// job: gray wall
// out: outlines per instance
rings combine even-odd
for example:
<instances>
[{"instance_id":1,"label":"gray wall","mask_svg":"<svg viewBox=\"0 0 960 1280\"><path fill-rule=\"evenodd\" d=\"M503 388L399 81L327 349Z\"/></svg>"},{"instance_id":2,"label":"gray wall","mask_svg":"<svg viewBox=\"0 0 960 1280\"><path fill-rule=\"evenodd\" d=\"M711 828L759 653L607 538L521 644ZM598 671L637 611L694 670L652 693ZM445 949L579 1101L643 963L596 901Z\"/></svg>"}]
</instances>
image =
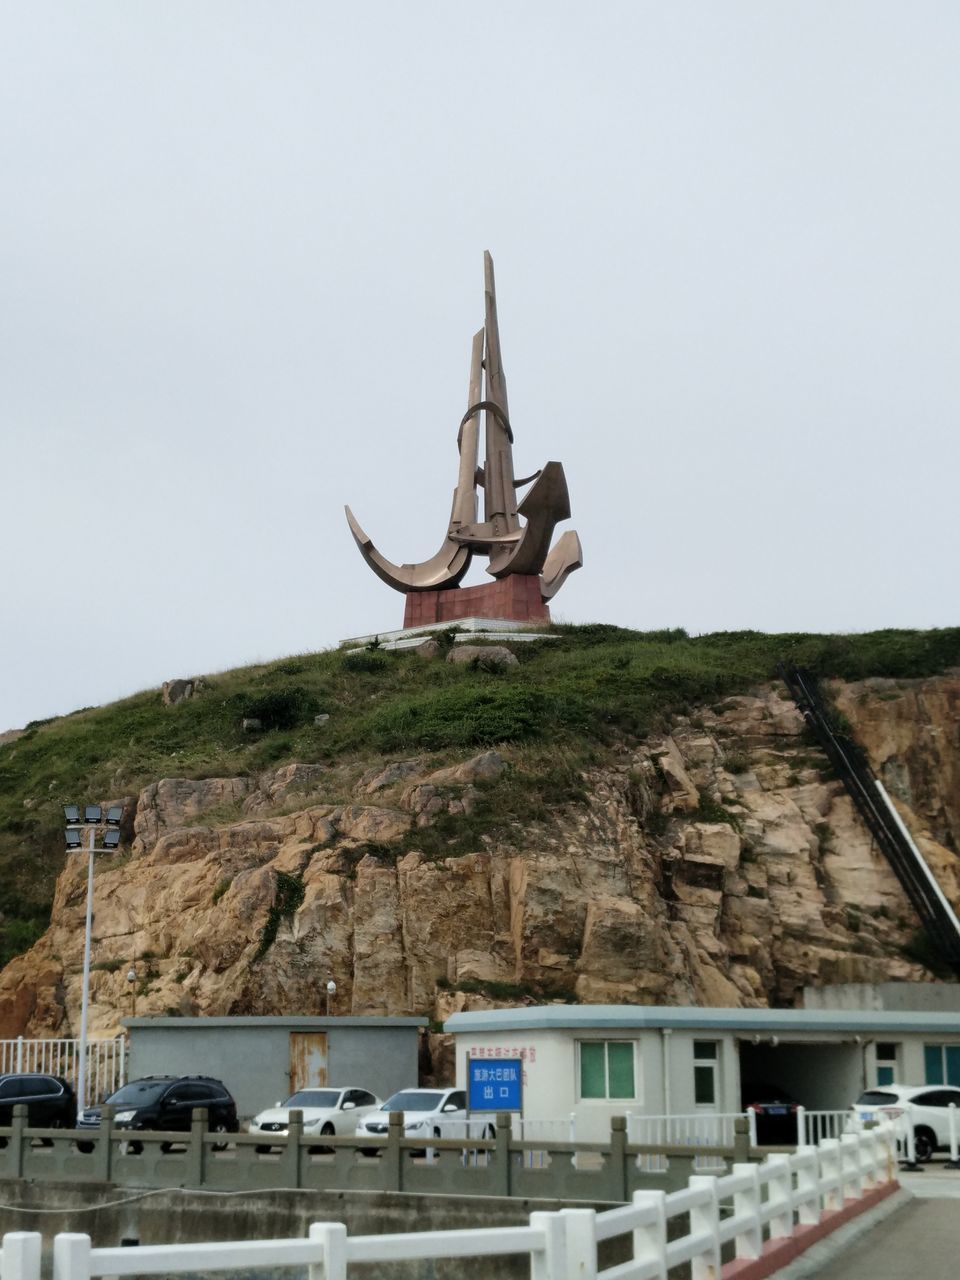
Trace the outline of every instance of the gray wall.
<instances>
[{"instance_id":1,"label":"gray wall","mask_svg":"<svg viewBox=\"0 0 960 1280\"><path fill-rule=\"evenodd\" d=\"M117 1247L126 1239L143 1245L305 1237L313 1221L332 1221L345 1223L351 1235L528 1225L532 1210L555 1211L567 1206L565 1201L379 1192L272 1191L221 1198L187 1190L169 1190L143 1197L117 1198L116 1188L58 1186L52 1206L50 1186L17 1180L0 1182L0 1231L43 1231L44 1275L52 1271L52 1238L58 1231L90 1234L94 1247ZM512 1256L419 1263L394 1263L388 1273L395 1280L528 1280L531 1268L527 1256ZM305 1269L255 1270L252 1266L245 1274L249 1280L287 1280ZM622 1252L608 1255L605 1263L623 1260ZM609 1209L610 1204L586 1202L586 1207ZM221 1280L223 1272L211 1272L209 1280Z\"/></svg>"},{"instance_id":2,"label":"gray wall","mask_svg":"<svg viewBox=\"0 0 960 1280\"><path fill-rule=\"evenodd\" d=\"M206 1074L221 1079L235 1098L240 1115L247 1118L289 1094L290 1036L292 1032L323 1032L327 1033L328 1084L364 1086L384 1099L397 1090L418 1083L418 1028L424 1020L408 1018L310 1018L302 1019L268 1018L147 1018L126 1020L130 1031L129 1079L160 1074Z\"/></svg>"},{"instance_id":3,"label":"gray wall","mask_svg":"<svg viewBox=\"0 0 960 1280\"><path fill-rule=\"evenodd\" d=\"M803 1004L806 1009L858 1011L923 1012L960 1012L960 982L937 982L933 983L886 983L872 984L862 983L838 984L821 988L805 987L803 994Z\"/></svg>"}]
</instances>

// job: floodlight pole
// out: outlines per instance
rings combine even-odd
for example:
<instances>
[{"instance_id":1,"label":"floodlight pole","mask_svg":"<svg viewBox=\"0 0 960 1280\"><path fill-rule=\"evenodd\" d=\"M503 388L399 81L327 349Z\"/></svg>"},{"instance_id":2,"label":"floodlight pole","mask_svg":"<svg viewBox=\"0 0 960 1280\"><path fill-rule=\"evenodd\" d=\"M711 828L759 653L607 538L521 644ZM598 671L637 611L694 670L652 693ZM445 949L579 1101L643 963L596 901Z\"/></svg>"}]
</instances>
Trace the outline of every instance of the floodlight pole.
<instances>
[{"instance_id":1,"label":"floodlight pole","mask_svg":"<svg viewBox=\"0 0 960 1280\"><path fill-rule=\"evenodd\" d=\"M95 842L96 838L96 828L92 826L89 828L88 851L88 864L85 931L80 1032L80 1051L77 1075L77 1092L79 1105L82 1110L86 1105L87 1042L90 971Z\"/></svg>"}]
</instances>

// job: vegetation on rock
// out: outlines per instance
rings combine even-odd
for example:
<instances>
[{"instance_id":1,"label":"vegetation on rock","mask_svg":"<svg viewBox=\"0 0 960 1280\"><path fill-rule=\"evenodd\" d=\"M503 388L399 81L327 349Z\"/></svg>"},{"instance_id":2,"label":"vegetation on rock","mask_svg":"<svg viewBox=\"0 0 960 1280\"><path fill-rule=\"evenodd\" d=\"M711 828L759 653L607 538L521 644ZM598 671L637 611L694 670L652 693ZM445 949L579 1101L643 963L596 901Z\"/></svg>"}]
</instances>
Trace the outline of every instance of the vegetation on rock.
<instances>
[{"instance_id":1,"label":"vegetation on rock","mask_svg":"<svg viewBox=\"0 0 960 1280\"><path fill-rule=\"evenodd\" d=\"M209 676L194 697L163 707L158 690L49 721L32 723L21 737L0 748L0 964L28 947L46 926L55 880L63 865L62 804L74 800L118 800L163 777L192 778L251 776L287 760L345 765L387 755L428 752L439 765L469 750L501 743L519 744L516 768L479 786L471 812L445 815L395 848L417 847L430 857L475 848L482 833L542 817L552 808L580 798L581 772L593 753L619 741L638 742L697 704L716 702L775 676L778 661L792 661L828 678L923 677L960 664L960 628L923 632L890 630L851 636L783 635L737 632L691 637L681 630L643 633L599 624L553 627L554 639L515 645L520 665L513 669L431 661L400 651L322 652ZM717 806L709 819L729 823L737 820ZM243 720L259 720L261 732L244 732ZM318 711L330 716L321 726L313 722Z\"/></svg>"}]
</instances>

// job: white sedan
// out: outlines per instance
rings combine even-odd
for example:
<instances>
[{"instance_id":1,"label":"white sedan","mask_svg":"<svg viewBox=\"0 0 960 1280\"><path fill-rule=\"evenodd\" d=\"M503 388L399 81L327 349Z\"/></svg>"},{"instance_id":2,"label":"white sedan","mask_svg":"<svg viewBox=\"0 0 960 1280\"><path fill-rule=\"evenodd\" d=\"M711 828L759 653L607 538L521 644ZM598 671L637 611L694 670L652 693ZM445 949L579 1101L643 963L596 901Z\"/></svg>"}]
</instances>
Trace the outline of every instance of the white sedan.
<instances>
[{"instance_id":1,"label":"white sedan","mask_svg":"<svg viewBox=\"0 0 960 1280\"><path fill-rule=\"evenodd\" d=\"M466 1136L466 1091L453 1089L411 1088L398 1092L385 1102L376 1114L368 1116L357 1125L357 1137L383 1137L388 1133L390 1112L402 1112L404 1136L457 1137ZM365 1149L363 1154L370 1156L378 1154L375 1150Z\"/></svg>"},{"instance_id":2,"label":"white sedan","mask_svg":"<svg viewBox=\"0 0 960 1280\"><path fill-rule=\"evenodd\" d=\"M368 1090L352 1087L339 1088L330 1087L298 1090L285 1101L256 1115L248 1126L248 1133L271 1137L275 1143L286 1138L289 1126L289 1112L298 1108L303 1114L303 1131L305 1135L354 1135L359 1122L381 1106L381 1100ZM270 1146L262 1146L257 1151L268 1151Z\"/></svg>"}]
</instances>

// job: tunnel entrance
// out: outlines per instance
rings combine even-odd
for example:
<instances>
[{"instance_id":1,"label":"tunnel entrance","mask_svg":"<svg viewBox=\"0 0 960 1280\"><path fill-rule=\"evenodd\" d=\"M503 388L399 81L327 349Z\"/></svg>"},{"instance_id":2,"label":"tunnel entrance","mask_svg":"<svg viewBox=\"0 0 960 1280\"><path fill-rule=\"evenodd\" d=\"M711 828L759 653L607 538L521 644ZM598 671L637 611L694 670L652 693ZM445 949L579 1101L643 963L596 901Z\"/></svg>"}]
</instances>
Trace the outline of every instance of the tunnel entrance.
<instances>
[{"instance_id":1,"label":"tunnel entrance","mask_svg":"<svg viewBox=\"0 0 960 1280\"><path fill-rule=\"evenodd\" d=\"M758 1099L761 1092L783 1092L787 1099L810 1110L840 1110L850 1107L864 1087L863 1045L852 1041L834 1043L788 1040L776 1037L763 1037L758 1044L755 1037L739 1041L739 1058L742 1107Z\"/></svg>"}]
</instances>

